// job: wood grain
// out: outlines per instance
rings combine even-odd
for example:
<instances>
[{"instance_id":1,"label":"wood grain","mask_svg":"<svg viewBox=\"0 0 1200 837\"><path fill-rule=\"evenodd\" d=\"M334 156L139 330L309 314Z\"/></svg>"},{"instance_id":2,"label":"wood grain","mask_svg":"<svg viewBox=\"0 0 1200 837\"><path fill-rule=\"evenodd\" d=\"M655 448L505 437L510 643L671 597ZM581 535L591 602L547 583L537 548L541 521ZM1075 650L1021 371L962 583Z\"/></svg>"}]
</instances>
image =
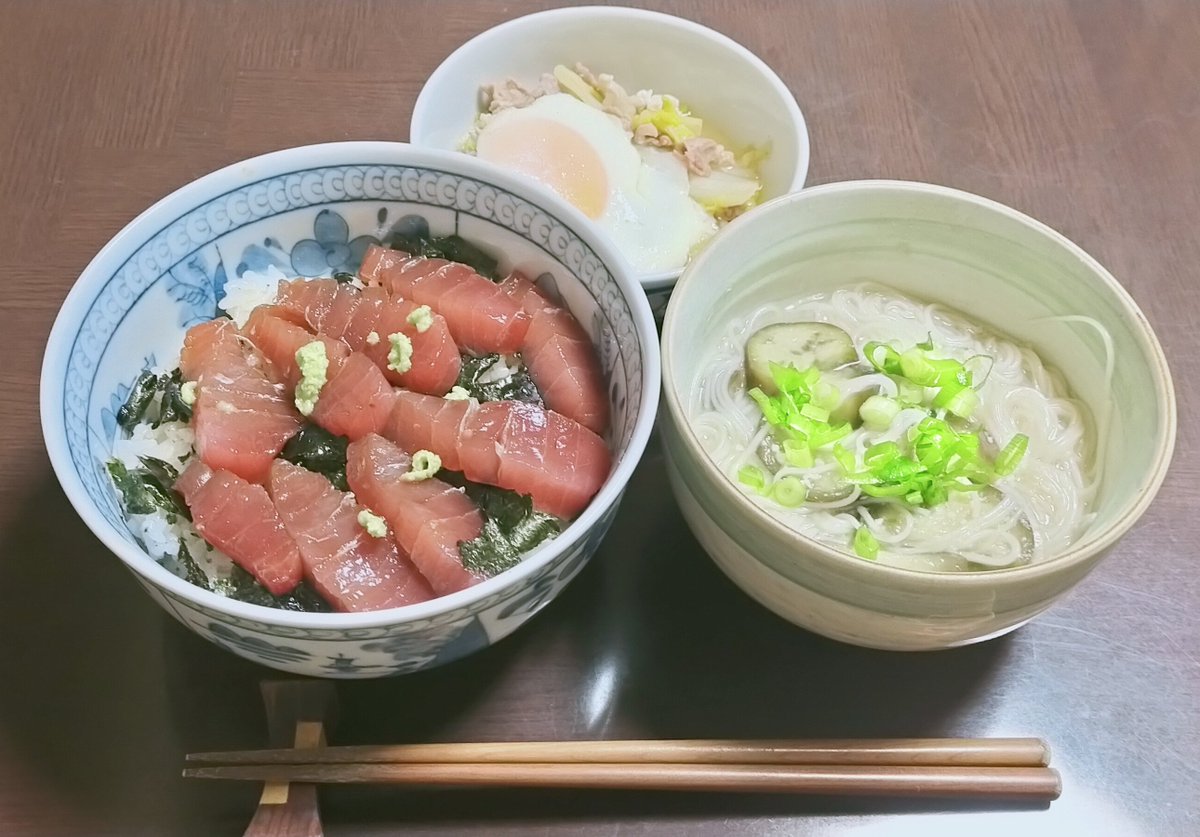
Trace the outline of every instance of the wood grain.
<instances>
[{"instance_id":1,"label":"wood grain","mask_svg":"<svg viewBox=\"0 0 1200 837\"><path fill-rule=\"evenodd\" d=\"M889 655L838 646L789 627L743 597L704 558L671 502L658 447L652 445L600 554L566 593L530 625L486 654L426 675L341 687L343 743L541 738L1039 736L1053 742L1067 788L1048 812L887 819L877 809L808 801L471 791L455 797L335 789L324 799L327 833L768 834L857 828L890 834L1192 834L1200 760L1200 587L1194 552L1200 540L1200 356L1195 347L1200 325L1200 168L1200 4L1187 0L709 0L647 3L721 29L766 59L796 94L813 135L810 183L865 177L917 178L974 191L1024 210L1070 236L1110 268L1141 304L1164 344L1178 388L1181 421L1174 465L1150 512L1085 584L1038 621L1004 640L934 655ZM38 373L45 336L73 280L105 242L149 203L209 170L255 153L323 139L404 137L420 82L458 43L503 20L552 4L545 2L335 0L2 0L0 9L0 609L0 834L240 834L257 799L250 785L182 782L176 769L183 752L263 745L257 668L190 635L159 610L70 510L49 469L38 426Z\"/></svg>"},{"instance_id":2,"label":"wood grain","mask_svg":"<svg viewBox=\"0 0 1200 837\"><path fill-rule=\"evenodd\" d=\"M336 695L333 684L327 682L268 680L261 684L270 738L273 745L294 747L296 751L308 751L324 747L327 733L332 731L336 714ZM243 837L323 837L324 832L320 817L316 787L299 779L275 777L267 780L263 786L258 806Z\"/></svg>"},{"instance_id":3,"label":"wood grain","mask_svg":"<svg viewBox=\"0 0 1200 837\"><path fill-rule=\"evenodd\" d=\"M1061 794L1061 780L1057 770L1041 767L848 766L709 764L514 763L374 764L341 764L236 765L188 768L184 778L265 781L270 788L274 783L357 784L517 788L803 794L829 796L952 798L1052 801ZM246 837L266 837L270 832L263 831Z\"/></svg>"},{"instance_id":4,"label":"wood grain","mask_svg":"<svg viewBox=\"0 0 1200 837\"><path fill-rule=\"evenodd\" d=\"M833 740L638 740L481 742L348 746L332 746L316 749L293 748L188 754L187 765L218 764L284 765L289 764L517 763L592 764L615 763L723 764L866 765L989 767L1047 767L1051 753L1045 743L1037 739L945 739Z\"/></svg>"}]
</instances>

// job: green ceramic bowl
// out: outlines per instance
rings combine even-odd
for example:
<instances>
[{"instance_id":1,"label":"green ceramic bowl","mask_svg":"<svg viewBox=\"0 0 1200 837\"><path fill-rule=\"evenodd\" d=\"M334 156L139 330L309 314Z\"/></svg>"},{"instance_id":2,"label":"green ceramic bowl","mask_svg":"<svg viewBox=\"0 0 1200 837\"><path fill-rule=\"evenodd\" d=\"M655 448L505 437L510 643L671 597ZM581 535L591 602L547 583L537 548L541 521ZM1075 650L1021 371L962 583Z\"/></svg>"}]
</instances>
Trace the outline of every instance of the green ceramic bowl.
<instances>
[{"instance_id":1,"label":"green ceramic bowl","mask_svg":"<svg viewBox=\"0 0 1200 837\"><path fill-rule=\"evenodd\" d=\"M665 412L661 420L673 489L692 531L720 568L751 596L792 623L836 639L864 646L901 650L937 649L979 641L1011 631L1041 613L1093 569L1148 507L1167 472L1176 433L1176 407L1169 370L1159 343L1135 302L1100 264L1058 233L1012 209L968 193L920 183L865 181L824 185L773 200L731 224L684 272L671 299L663 330L662 357ZM1057 368L1097 420L1100 480L1094 520L1068 550L1033 565L972 573L921 572L884 566L833 550L794 531L749 502L704 452L684 410L705 352L723 326L766 301L832 289L866 280L880 281L905 294L955 307L995 330L1032 346L1047 364ZM1101 322L1112 338L1114 365L1110 386L1105 375L1106 349L1095 328L1077 323L1046 324L1040 317L1078 314Z\"/></svg>"}]
</instances>

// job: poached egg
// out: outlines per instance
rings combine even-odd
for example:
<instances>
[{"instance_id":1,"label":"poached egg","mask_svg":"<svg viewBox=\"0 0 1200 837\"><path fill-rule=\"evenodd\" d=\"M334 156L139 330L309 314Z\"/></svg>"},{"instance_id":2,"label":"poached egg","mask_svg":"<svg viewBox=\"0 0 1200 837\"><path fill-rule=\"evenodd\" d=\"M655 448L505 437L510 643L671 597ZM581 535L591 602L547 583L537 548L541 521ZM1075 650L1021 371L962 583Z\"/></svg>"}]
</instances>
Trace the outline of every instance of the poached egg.
<instances>
[{"instance_id":1,"label":"poached egg","mask_svg":"<svg viewBox=\"0 0 1200 837\"><path fill-rule=\"evenodd\" d=\"M689 194L690 183L686 164L669 150L632 144L631 137L616 118L564 92L540 97L525 107L502 110L491 117L478 133L476 149L477 157L541 182L577 207L608 234L636 270L645 273L682 268L694 248L717 231L717 223Z\"/></svg>"}]
</instances>

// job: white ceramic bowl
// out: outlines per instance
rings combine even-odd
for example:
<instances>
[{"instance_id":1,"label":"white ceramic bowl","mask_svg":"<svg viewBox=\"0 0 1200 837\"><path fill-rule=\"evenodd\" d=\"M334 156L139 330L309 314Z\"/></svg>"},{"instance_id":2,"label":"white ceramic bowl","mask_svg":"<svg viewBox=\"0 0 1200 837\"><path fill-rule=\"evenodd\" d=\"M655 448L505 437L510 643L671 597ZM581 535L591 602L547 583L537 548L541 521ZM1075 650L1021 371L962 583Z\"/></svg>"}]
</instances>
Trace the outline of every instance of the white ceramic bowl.
<instances>
[{"instance_id":1,"label":"white ceramic bowl","mask_svg":"<svg viewBox=\"0 0 1200 837\"><path fill-rule=\"evenodd\" d=\"M63 304L49 338L41 378L41 414L47 447L56 473L71 503L99 539L126 564L153 599L192 631L242 656L285 671L327 677L373 677L417 670L459 658L505 637L556 596L592 555L615 515L622 492L644 449L655 415L660 386L656 331L646 299L606 240L599 239L579 213L554 195L468 157L392 143L357 142L293 148L234 164L189 184L149 208L114 237L85 269ZM177 355L186 327L215 315L215 302L228 275L275 264L288 274L319 275L351 264L373 238L400 219L427 224L435 235L455 231L502 257L501 269L517 267L532 276L550 274L562 296L597 345L609 388L613 420L609 439L616 453L613 472L591 504L560 536L536 549L520 565L467 590L410 607L361 614L285 612L231 600L186 583L150 558L129 533L104 468L115 435L115 411L142 367Z\"/></svg>"},{"instance_id":2,"label":"white ceramic bowl","mask_svg":"<svg viewBox=\"0 0 1200 837\"><path fill-rule=\"evenodd\" d=\"M414 106L409 139L415 145L456 150L477 116L480 86L510 78L532 82L561 62L569 67L580 61L595 72L610 72L628 91L647 88L677 96L735 147L770 147L771 153L762 166L765 200L802 188L809 164L809 140L803 116L790 90L764 62L732 39L696 23L666 14L620 7L574 7L536 13L498 25L468 41L447 57L428 79ZM643 288L664 298L680 274L680 269L639 276Z\"/></svg>"},{"instance_id":3,"label":"white ceramic bowl","mask_svg":"<svg viewBox=\"0 0 1200 837\"><path fill-rule=\"evenodd\" d=\"M1133 300L1103 267L1064 237L1019 212L968 193L917 183L867 181L823 185L770 202L734 222L683 274L669 305L663 332L664 411L661 422L673 488L692 531L722 570L753 597L789 621L830 637L863 646L909 650L950 647L1000 635L1034 618L1085 576L1145 511L1166 474L1176 431L1175 400L1168 367L1157 339ZM1056 367L1101 424L1101 475L1094 521L1068 550L1036 565L973 573L929 573L892 568L833 550L788 528L749 501L704 453L684 410L706 348L730 320L762 303L869 280L886 283L903 293L948 305L1034 348L1048 365ZM1101 322L1113 338L1114 364L1111 385L1105 379L1105 346L1091 326L1047 322L1042 317L1080 314Z\"/></svg>"}]
</instances>

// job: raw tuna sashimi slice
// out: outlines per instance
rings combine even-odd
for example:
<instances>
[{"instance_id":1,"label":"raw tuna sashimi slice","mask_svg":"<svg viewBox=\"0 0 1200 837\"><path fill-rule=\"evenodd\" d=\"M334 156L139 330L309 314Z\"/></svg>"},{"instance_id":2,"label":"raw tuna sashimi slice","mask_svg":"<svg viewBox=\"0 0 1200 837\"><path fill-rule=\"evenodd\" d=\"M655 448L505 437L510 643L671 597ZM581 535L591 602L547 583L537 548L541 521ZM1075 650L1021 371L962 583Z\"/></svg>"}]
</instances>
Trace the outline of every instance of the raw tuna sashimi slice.
<instances>
[{"instance_id":1,"label":"raw tuna sashimi slice","mask_svg":"<svg viewBox=\"0 0 1200 837\"><path fill-rule=\"evenodd\" d=\"M463 468L459 455L458 439L463 430L463 421L467 414L476 408L469 399L452 400L413 393L398 393L395 406L385 429L381 434L399 444L407 450L429 450L435 452L441 457L444 469L461 472Z\"/></svg>"},{"instance_id":2,"label":"raw tuna sashimi slice","mask_svg":"<svg viewBox=\"0 0 1200 837\"><path fill-rule=\"evenodd\" d=\"M500 285L507 295L518 301L532 318L521 347L521 353L531 378L540 392L547 407L580 423L599 434L605 433L608 427L609 407L606 387L597 354L589 337L569 310L549 300L524 276L514 272Z\"/></svg>"},{"instance_id":3,"label":"raw tuna sashimi slice","mask_svg":"<svg viewBox=\"0 0 1200 837\"><path fill-rule=\"evenodd\" d=\"M272 362L276 377L286 383L289 389L294 389L302 376L296 361L296 351L317 339L325 345L329 366L328 374L332 376L350 353L350 348L339 340L314 334L293 319L294 313L285 307L262 305L253 310L241 332Z\"/></svg>"},{"instance_id":4,"label":"raw tuna sashimi slice","mask_svg":"<svg viewBox=\"0 0 1200 837\"><path fill-rule=\"evenodd\" d=\"M354 440L370 433L377 433L383 430L393 409L395 392L376 365L361 352L352 352L322 388L311 416L312 421L331 433Z\"/></svg>"},{"instance_id":5,"label":"raw tuna sashimi slice","mask_svg":"<svg viewBox=\"0 0 1200 837\"><path fill-rule=\"evenodd\" d=\"M512 353L519 350L530 320L519 302L503 292L497 284L476 273L468 266L440 259L413 257L401 251L372 246L365 254L359 274L366 285L380 285L395 296L430 306L444 317L457 346L479 353Z\"/></svg>"},{"instance_id":6,"label":"raw tuna sashimi slice","mask_svg":"<svg viewBox=\"0 0 1200 837\"><path fill-rule=\"evenodd\" d=\"M350 444L347 453L347 479L358 500L387 520L401 552L408 555L438 596L461 590L481 581L484 577L463 568L458 543L478 537L482 529L482 515L461 489L454 488L435 477L419 481L406 481L401 477L410 470L411 457L396 445L377 435L372 434Z\"/></svg>"},{"instance_id":7,"label":"raw tuna sashimi slice","mask_svg":"<svg viewBox=\"0 0 1200 837\"><path fill-rule=\"evenodd\" d=\"M420 307L418 303L389 296L383 288L369 288L365 291L328 279L281 282L277 296L279 306L302 318L312 330L345 343L352 349L366 353L380 368L391 383L416 391L439 395L447 392L458 378L461 361L459 352L444 318L431 310L427 328L420 332L408 318ZM405 334L413 345L412 366L407 372L399 373L388 366L389 335L398 332Z\"/></svg>"},{"instance_id":8,"label":"raw tuna sashimi slice","mask_svg":"<svg viewBox=\"0 0 1200 837\"><path fill-rule=\"evenodd\" d=\"M306 578L328 603L339 611L364 611L385 609L425 601L433 597L433 591L414 565L400 554L392 536L373 537L358 523L359 507L352 494L337 490L324 476L278 459L271 468L269 490L280 518L299 549Z\"/></svg>"},{"instance_id":9,"label":"raw tuna sashimi slice","mask_svg":"<svg viewBox=\"0 0 1200 837\"><path fill-rule=\"evenodd\" d=\"M211 469L201 461L194 460L180 476L175 485L190 510L195 528L206 541L226 554L274 595L282 595L292 591L302 579L303 567L298 547L285 529L267 492L261 485L253 484L228 471Z\"/></svg>"},{"instance_id":10,"label":"raw tuna sashimi slice","mask_svg":"<svg viewBox=\"0 0 1200 837\"><path fill-rule=\"evenodd\" d=\"M197 452L201 460L211 468L227 470L251 482L264 482L272 461L302 425L302 420L292 401L290 392L284 384L272 377L269 361L241 336L231 320L221 319L199 324L188 331L181 357L181 370L185 378L198 382L192 422Z\"/></svg>"},{"instance_id":11,"label":"raw tuna sashimi slice","mask_svg":"<svg viewBox=\"0 0 1200 837\"><path fill-rule=\"evenodd\" d=\"M441 456L445 465L462 471L468 479L507 488L532 497L535 508L567 519L579 514L607 479L612 459L604 440L581 424L551 410L516 401L487 402L479 405L469 401L455 402L401 391L386 432L404 449L425 447Z\"/></svg>"}]
</instances>

